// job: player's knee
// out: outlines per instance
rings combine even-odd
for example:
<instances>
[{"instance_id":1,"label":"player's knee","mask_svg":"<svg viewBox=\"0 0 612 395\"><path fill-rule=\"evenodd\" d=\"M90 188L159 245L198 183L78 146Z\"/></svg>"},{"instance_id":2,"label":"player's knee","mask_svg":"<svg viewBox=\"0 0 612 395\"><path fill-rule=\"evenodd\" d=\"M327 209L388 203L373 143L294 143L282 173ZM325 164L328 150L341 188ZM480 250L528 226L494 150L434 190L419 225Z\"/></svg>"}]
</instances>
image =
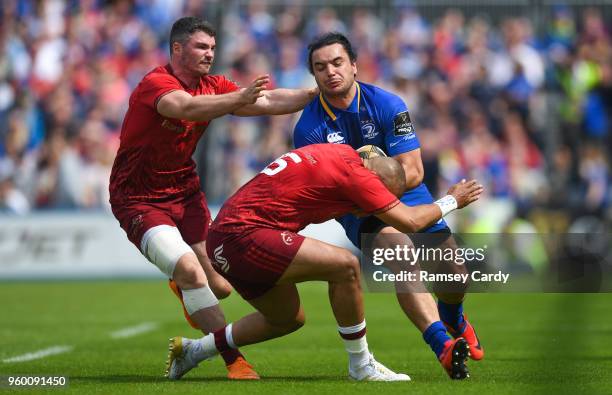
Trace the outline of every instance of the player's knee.
<instances>
[{"instance_id":1,"label":"player's knee","mask_svg":"<svg viewBox=\"0 0 612 395\"><path fill-rule=\"evenodd\" d=\"M305 325L305 315L302 309L291 319L286 321L283 326L286 333L290 333L294 332L298 330Z\"/></svg>"},{"instance_id":2,"label":"player's knee","mask_svg":"<svg viewBox=\"0 0 612 395\"><path fill-rule=\"evenodd\" d=\"M340 280L346 282L353 282L358 281L359 277L360 269L359 261L356 256L348 251L344 251L338 258L338 264Z\"/></svg>"},{"instance_id":3,"label":"player's knee","mask_svg":"<svg viewBox=\"0 0 612 395\"><path fill-rule=\"evenodd\" d=\"M222 281L219 280L215 281L210 281L209 285L211 289L215 295L218 299L225 299L230 295L232 291L232 287L226 280L221 277Z\"/></svg>"},{"instance_id":4,"label":"player's knee","mask_svg":"<svg viewBox=\"0 0 612 395\"><path fill-rule=\"evenodd\" d=\"M280 319L277 318L272 321L269 321L271 325L279 335L285 335L296 331L305 325L305 314L301 307L297 313L293 315L288 315Z\"/></svg>"},{"instance_id":5,"label":"player's knee","mask_svg":"<svg viewBox=\"0 0 612 395\"><path fill-rule=\"evenodd\" d=\"M192 289L199 288L209 285L203 270L195 258L195 257L192 253L191 256L187 255L180 258L174 271L173 278L174 280L181 289Z\"/></svg>"},{"instance_id":6,"label":"player's knee","mask_svg":"<svg viewBox=\"0 0 612 395\"><path fill-rule=\"evenodd\" d=\"M305 324L306 319L304 311L301 308L300 310L293 320L293 326L295 329L293 330L297 330L304 326Z\"/></svg>"},{"instance_id":7,"label":"player's knee","mask_svg":"<svg viewBox=\"0 0 612 395\"><path fill-rule=\"evenodd\" d=\"M373 248L390 249L395 249L398 245L402 246L406 246L408 248L414 248L414 244L408 235L404 234L389 226L387 226L380 230L380 231L376 236L373 241Z\"/></svg>"},{"instance_id":8,"label":"player's knee","mask_svg":"<svg viewBox=\"0 0 612 395\"><path fill-rule=\"evenodd\" d=\"M389 250L395 250L399 246L411 249L415 248L414 244L408 235L404 234L389 226L387 226L380 230L374 239L372 248L384 251ZM383 265L393 273L399 273L403 271L410 272L421 270L420 269L419 263L413 260L391 259L384 259Z\"/></svg>"},{"instance_id":9,"label":"player's knee","mask_svg":"<svg viewBox=\"0 0 612 395\"><path fill-rule=\"evenodd\" d=\"M140 248L144 256L170 278L174 278L176 272L181 270L177 268L187 257L197 262L196 256L190 246L186 244L177 228L169 225L160 225L151 228L146 231L142 238Z\"/></svg>"}]
</instances>

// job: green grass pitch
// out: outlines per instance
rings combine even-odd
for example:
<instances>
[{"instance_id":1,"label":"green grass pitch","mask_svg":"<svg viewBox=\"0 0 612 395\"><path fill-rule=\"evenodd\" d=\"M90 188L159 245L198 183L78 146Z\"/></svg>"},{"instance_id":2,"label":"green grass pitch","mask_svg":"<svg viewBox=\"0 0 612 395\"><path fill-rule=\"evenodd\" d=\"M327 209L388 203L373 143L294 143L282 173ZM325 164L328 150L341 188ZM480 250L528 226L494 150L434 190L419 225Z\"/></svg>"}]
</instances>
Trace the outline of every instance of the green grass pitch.
<instances>
[{"instance_id":1,"label":"green grass pitch","mask_svg":"<svg viewBox=\"0 0 612 395\"><path fill-rule=\"evenodd\" d=\"M93 281L89 282L60 282L0 283L0 375L64 375L69 377L69 387L65 389L29 389L18 392L126 394L151 394L164 393L217 395L228 394L312 394L316 393L355 394L545 394L612 394L612 294L470 294L466 303L466 311L475 325L486 351L484 361L470 363L471 377L464 382L454 382L448 379L417 331L402 314L393 294L365 294L369 344L377 359L393 369L411 374L412 381L407 383L354 383L347 379L347 359L329 307L325 283L316 283L299 286L307 317L305 327L287 337L244 348L243 352L263 377L260 382L227 382L221 358L203 363L179 382L169 382L162 378L168 338L175 335L198 336L184 321L177 301L163 281ZM55 345L74 345L73 351L26 362L6 363L5 359ZM233 295L221 304L229 320L235 320L252 309L242 299ZM144 322L157 323L156 329L130 338L114 339L108 334L121 328L137 325Z\"/></svg>"}]
</instances>

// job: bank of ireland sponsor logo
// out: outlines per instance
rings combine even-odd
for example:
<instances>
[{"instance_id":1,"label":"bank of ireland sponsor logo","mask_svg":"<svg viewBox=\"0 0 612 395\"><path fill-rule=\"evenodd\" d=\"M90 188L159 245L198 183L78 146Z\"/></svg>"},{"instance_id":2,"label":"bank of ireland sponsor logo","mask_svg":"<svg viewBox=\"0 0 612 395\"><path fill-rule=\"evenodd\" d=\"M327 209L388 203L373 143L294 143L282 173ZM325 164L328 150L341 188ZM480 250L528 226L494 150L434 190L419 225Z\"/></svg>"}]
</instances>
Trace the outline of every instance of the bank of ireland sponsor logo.
<instances>
[{"instance_id":1,"label":"bank of ireland sponsor logo","mask_svg":"<svg viewBox=\"0 0 612 395\"><path fill-rule=\"evenodd\" d=\"M214 251L214 259L217 264L221 269L223 272L227 273L229 270L229 263L226 258L222 256L223 252L223 244L220 244Z\"/></svg>"},{"instance_id":2,"label":"bank of ireland sponsor logo","mask_svg":"<svg viewBox=\"0 0 612 395\"><path fill-rule=\"evenodd\" d=\"M345 143L345 139L341 132L339 131L330 131L327 135L327 139L328 143L334 143L336 144Z\"/></svg>"}]
</instances>

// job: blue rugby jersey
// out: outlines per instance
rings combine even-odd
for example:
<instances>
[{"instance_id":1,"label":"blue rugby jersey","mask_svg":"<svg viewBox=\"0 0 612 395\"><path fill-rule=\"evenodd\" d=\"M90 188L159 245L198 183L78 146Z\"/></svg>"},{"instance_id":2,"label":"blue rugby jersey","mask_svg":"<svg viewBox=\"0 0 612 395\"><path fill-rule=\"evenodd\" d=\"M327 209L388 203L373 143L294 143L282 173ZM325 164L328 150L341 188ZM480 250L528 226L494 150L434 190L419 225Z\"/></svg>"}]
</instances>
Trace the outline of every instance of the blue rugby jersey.
<instances>
[{"instance_id":1,"label":"blue rugby jersey","mask_svg":"<svg viewBox=\"0 0 612 395\"><path fill-rule=\"evenodd\" d=\"M294 129L294 142L296 149L311 144L329 143L350 145L356 149L367 144L377 145L390 157L417 149L420 145L406 105L399 96L372 85L358 82L355 98L346 110L338 109L330 105L321 94L306 106ZM433 198L424 183L404 193L400 200L410 206L433 203ZM344 228L349 238L356 246L360 246L359 237L359 228L364 219L348 215L338 219ZM443 219L423 232L435 232L447 226Z\"/></svg>"}]
</instances>

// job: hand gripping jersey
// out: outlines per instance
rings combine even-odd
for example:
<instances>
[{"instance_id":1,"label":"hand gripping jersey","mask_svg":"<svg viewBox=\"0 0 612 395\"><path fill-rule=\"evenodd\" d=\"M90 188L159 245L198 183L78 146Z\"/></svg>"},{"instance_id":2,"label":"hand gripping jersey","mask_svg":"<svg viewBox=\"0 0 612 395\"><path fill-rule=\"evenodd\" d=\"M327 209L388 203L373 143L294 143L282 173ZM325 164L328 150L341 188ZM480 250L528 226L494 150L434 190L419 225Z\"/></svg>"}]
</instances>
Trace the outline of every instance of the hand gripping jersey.
<instances>
[{"instance_id":1,"label":"hand gripping jersey","mask_svg":"<svg viewBox=\"0 0 612 395\"><path fill-rule=\"evenodd\" d=\"M420 147L408 110L403 100L396 95L369 84L358 82L356 95L350 106L345 110L334 108L320 95L306 106L294 129L294 142L296 149L311 144L331 143L336 144L347 144L356 149L367 144L377 145L390 157L414 150ZM410 206L429 204L434 201L426 185L422 183L415 188L406 192L399 200ZM339 220L351 241L358 247L360 233L359 229L365 218L358 218L352 215L347 215ZM435 232L446 227L445 221L441 220L437 223L423 232Z\"/></svg>"},{"instance_id":2,"label":"hand gripping jersey","mask_svg":"<svg viewBox=\"0 0 612 395\"><path fill-rule=\"evenodd\" d=\"M172 72L170 64L153 70L146 75L133 92L129 101L129 107L122 126L120 146L113 166L110 181L110 200L113 205L136 201L156 202L190 196L200 190L200 182L195 170L196 164L191 158L198 142L210 122L194 122L167 118L158 113L156 107L158 100L164 95L175 90L183 90L194 96L221 94L232 92L238 89L237 85L222 76L204 76L197 88L192 90L185 86Z\"/></svg>"},{"instance_id":3,"label":"hand gripping jersey","mask_svg":"<svg viewBox=\"0 0 612 395\"><path fill-rule=\"evenodd\" d=\"M358 208L370 214L381 213L399 204L399 200L387 189L378 176L364 167L356 151L345 145L318 144L291 151L275 161L228 199L214 221L211 230L217 232L242 233L261 228L279 229L297 232L312 223L320 223L343 215Z\"/></svg>"}]
</instances>

